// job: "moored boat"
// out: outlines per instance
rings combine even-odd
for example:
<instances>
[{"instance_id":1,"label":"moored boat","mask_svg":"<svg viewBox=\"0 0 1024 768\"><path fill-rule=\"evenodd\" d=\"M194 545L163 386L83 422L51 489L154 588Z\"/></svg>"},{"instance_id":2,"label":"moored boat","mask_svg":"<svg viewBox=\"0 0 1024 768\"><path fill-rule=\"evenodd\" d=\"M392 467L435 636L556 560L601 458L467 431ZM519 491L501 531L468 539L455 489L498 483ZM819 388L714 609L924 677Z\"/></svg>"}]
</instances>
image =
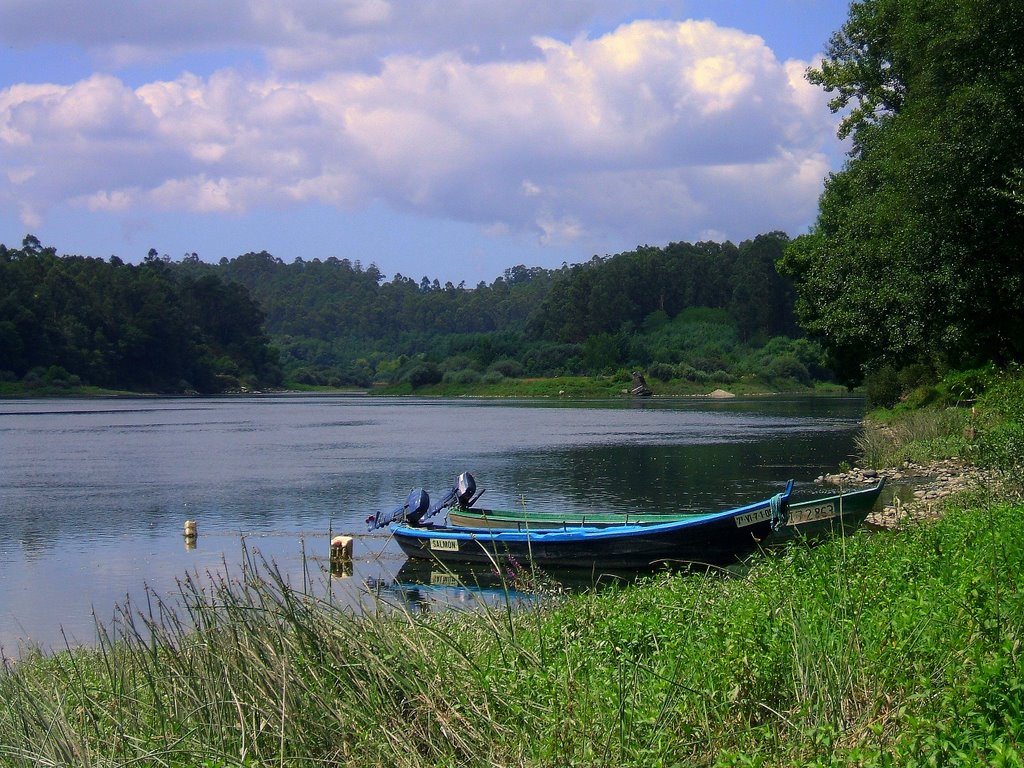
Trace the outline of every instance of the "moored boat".
<instances>
[{"instance_id":1,"label":"moored boat","mask_svg":"<svg viewBox=\"0 0 1024 768\"><path fill-rule=\"evenodd\" d=\"M408 557L448 563L491 563L514 559L522 563L573 568L645 568L660 562L719 564L733 563L754 552L785 519L793 484L791 480L783 492L767 499L733 509L659 523L609 525L601 527L564 525L560 527L529 530L457 527L424 522L438 511L437 506L423 509L425 492L414 490L407 501L406 522L397 522L399 508L386 515L372 518L374 524L390 524L393 537Z\"/></svg>"},{"instance_id":2,"label":"moored boat","mask_svg":"<svg viewBox=\"0 0 1024 768\"><path fill-rule=\"evenodd\" d=\"M848 535L862 524L880 496L884 483L884 477L876 485L864 488L806 500L790 500L786 520L766 538L765 545L780 544L795 538L817 539L835 534ZM447 508L448 525L452 527L527 530L583 526L600 527L627 525L653 525L699 517L705 513L663 513L649 514L597 513L582 515L574 515L528 510L493 510L455 504Z\"/></svg>"}]
</instances>

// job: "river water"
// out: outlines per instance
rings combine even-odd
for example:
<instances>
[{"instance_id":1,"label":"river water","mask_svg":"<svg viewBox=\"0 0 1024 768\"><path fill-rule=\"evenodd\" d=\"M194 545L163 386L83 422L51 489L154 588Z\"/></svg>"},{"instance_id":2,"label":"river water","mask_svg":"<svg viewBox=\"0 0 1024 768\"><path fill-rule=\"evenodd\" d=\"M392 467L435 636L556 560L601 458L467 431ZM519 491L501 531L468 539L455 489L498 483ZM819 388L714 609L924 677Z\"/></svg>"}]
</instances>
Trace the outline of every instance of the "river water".
<instances>
[{"instance_id":1,"label":"river water","mask_svg":"<svg viewBox=\"0 0 1024 768\"><path fill-rule=\"evenodd\" d=\"M436 499L463 469L474 473L484 507L547 509L586 513L724 509L774 494L792 477L807 492L814 477L850 459L864 404L857 398L678 399L602 402L383 399L339 396L266 396L221 398L0 400L0 649L9 656L30 645L49 649L95 641L95 620L107 625L127 596L137 603L147 590L170 595L185 574L233 573L248 552L273 562L297 585L311 574L324 577L343 602L359 604L367 583L386 583L400 571L404 557L385 532L366 533L365 516L400 503L412 488L424 487ZM356 535L353 574L332 580L327 570L330 534ZM189 547L181 536L185 519L197 520L199 538Z\"/></svg>"}]
</instances>

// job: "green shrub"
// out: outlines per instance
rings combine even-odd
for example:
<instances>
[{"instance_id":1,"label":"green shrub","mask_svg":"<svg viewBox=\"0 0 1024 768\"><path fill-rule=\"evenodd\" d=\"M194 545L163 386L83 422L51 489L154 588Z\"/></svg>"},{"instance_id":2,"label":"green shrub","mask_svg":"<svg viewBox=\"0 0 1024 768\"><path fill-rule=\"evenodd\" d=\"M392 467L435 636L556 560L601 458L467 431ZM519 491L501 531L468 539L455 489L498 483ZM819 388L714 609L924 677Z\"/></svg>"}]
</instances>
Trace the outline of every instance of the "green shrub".
<instances>
[{"instance_id":1,"label":"green shrub","mask_svg":"<svg viewBox=\"0 0 1024 768\"><path fill-rule=\"evenodd\" d=\"M1014 421L1007 421L988 429L983 429L978 435L974 447L976 461L981 465L1008 471L1024 469L1024 424Z\"/></svg>"},{"instance_id":2,"label":"green shrub","mask_svg":"<svg viewBox=\"0 0 1024 768\"><path fill-rule=\"evenodd\" d=\"M900 369L897 375L897 380L903 393L907 393L919 387L929 385L934 383L934 374L929 366L919 363L913 363Z\"/></svg>"},{"instance_id":3,"label":"green shrub","mask_svg":"<svg viewBox=\"0 0 1024 768\"><path fill-rule=\"evenodd\" d=\"M923 408L939 400L940 398L940 393L934 386L928 385L921 385L916 387L904 396L903 401L908 408L914 409Z\"/></svg>"},{"instance_id":4,"label":"green shrub","mask_svg":"<svg viewBox=\"0 0 1024 768\"><path fill-rule=\"evenodd\" d=\"M865 389L869 406L875 408L890 408L900 401L902 393L897 371L893 366L887 365L875 371L869 373L865 378Z\"/></svg>"},{"instance_id":5,"label":"green shrub","mask_svg":"<svg viewBox=\"0 0 1024 768\"><path fill-rule=\"evenodd\" d=\"M436 364L428 362L423 362L415 365L408 370L402 377L402 381L409 383L413 389L442 382L443 375L440 369Z\"/></svg>"},{"instance_id":6,"label":"green shrub","mask_svg":"<svg viewBox=\"0 0 1024 768\"><path fill-rule=\"evenodd\" d=\"M669 381L673 376L675 372L674 367L665 363L655 363L648 367L648 375L653 378L663 381Z\"/></svg>"},{"instance_id":7,"label":"green shrub","mask_svg":"<svg viewBox=\"0 0 1024 768\"><path fill-rule=\"evenodd\" d=\"M974 403L998 378L998 371L992 363L987 366L960 372L952 372L946 375L937 387L944 394L949 405L960 405Z\"/></svg>"},{"instance_id":8,"label":"green shrub","mask_svg":"<svg viewBox=\"0 0 1024 768\"><path fill-rule=\"evenodd\" d=\"M490 367L490 371L499 373L501 377L508 378L519 378L523 376L524 371L523 367L517 360L510 358L504 358L493 363Z\"/></svg>"},{"instance_id":9,"label":"green shrub","mask_svg":"<svg viewBox=\"0 0 1024 768\"><path fill-rule=\"evenodd\" d=\"M469 357L465 355L457 355L448 358L443 362L442 367L446 372L459 371L474 367L474 361Z\"/></svg>"},{"instance_id":10,"label":"green shrub","mask_svg":"<svg viewBox=\"0 0 1024 768\"><path fill-rule=\"evenodd\" d=\"M679 363L675 368L675 376L678 378L693 382L697 381L698 377L698 371L693 366L688 363Z\"/></svg>"},{"instance_id":11,"label":"green shrub","mask_svg":"<svg viewBox=\"0 0 1024 768\"><path fill-rule=\"evenodd\" d=\"M806 366L794 355L789 352L771 360L768 365L765 373L770 379L777 380L789 379L805 385L810 384L811 376Z\"/></svg>"},{"instance_id":12,"label":"green shrub","mask_svg":"<svg viewBox=\"0 0 1024 768\"><path fill-rule=\"evenodd\" d=\"M446 383L461 385L468 385L480 382L482 375L476 370L469 368L455 371L446 371L443 375L443 382Z\"/></svg>"},{"instance_id":13,"label":"green shrub","mask_svg":"<svg viewBox=\"0 0 1024 768\"><path fill-rule=\"evenodd\" d=\"M978 405L987 411L997 414L1006 419L1024 423L1024 376L1020 371L1014 370L989 383L983 394L979 399Z\"/></svg>"}]
</instances>

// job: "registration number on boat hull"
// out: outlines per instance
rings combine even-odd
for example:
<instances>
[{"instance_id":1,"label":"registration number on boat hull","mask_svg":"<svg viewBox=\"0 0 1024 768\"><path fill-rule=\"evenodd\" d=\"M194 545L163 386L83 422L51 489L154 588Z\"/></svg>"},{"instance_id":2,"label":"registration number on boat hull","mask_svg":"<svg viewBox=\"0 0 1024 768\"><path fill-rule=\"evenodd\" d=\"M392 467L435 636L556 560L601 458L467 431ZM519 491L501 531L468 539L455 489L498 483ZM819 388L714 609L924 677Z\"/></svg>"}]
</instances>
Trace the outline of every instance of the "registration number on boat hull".
<instances>
[{"instance_id":1,"label":"registration number on boat hull","mask_svg":"<svg viewBox=\"0 0 1024 768\"><path fill-rule=\"evenodd\" d=\"M771 507L767 507L739 515L734 518L737 526L741 528L753 525L771 519Z\"/></svg>"},{"instance_id":2,"label":"registration number on boat hull","mask_svg":"<svg viewBox=\"0 0 1024 768\"><path fill-rule=\"evenodd\" d=\"M788 524L795 525L811 522L831 519L837 517L835 507L832 503L827 503L804 509L791 511L788 517Z\"/></svg>"},{"instance_id":3,"label":"registration number on boat hull","mask_svg":"<svg viewBox=\"0 0 1024 768\"><path fill-rule=\"evenodd\" d=\"M456 539L429 538L429 549L436 551L459 552L459 543Z\"/></svg>"}]
</instances>

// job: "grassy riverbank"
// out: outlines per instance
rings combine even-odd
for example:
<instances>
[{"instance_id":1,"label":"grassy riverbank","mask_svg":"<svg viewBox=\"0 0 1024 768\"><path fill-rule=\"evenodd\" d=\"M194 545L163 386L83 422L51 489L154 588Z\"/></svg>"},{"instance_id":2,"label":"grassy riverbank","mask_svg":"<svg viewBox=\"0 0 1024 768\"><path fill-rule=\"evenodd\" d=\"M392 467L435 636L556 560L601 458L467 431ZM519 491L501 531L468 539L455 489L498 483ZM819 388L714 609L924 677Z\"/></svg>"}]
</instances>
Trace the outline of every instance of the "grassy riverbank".
<instances>
[{"instance_id":1,"label":"grassy riverbank","mask_svg":"<svg viewBox=\"0 0 1024 768\"><path fill-rule=\"evenodd\" d=\"M485 397L585 399L632 399L629 390L633 381L627 376L606 375L602 376L570 376L547 378L505 378L492 383L482 382L470 383L444 382L412 389L408 383L374 388L370 393L385 395L412 395L428 397ZM655 397L694 397L705 396L716 390L723 390L739 396L787 393L812 394L847 394L846 388L835 384L821 383L813 387L801 385L791 381L786 386L753 378L698 383L684 379L674 379L667 381L646 379Z\"/></svg>"},{"instance_id":2,"label":"grassy riverbank","mask_svg":"<svg viewBox=\"0 0 1024 768\"><path fill-rule=\"evenodd\" d=\"M928 443L933 454L955 450L1008 472L1011 481L1001 498L984 489L957 500L939 520L755 558L746 572L655 576L639 586L581 595L552 595L541 609L416 615L388 612L357 618L294 592L262 565L214 587L185 581L180 606L153 605L99 640L98 647L9 663L0 675L0 765L324 766L556 766L1023 765L1024 755L1024 505L1011 478L1019 476L1024 400L1020 378L992 380L955 419L944 408L932 408L954 426L938 437L896 428L916 411L885 416L895 457Z\"/></svg>"},{"instance_id":3,"label":"grassy riverbank","mask_svg":"<svg viewBox=\"0 0 1024 768\"><path fill-rule=\"evenodd\" d=\"M558 598L539 611L352 617L297 595L266 574L210 590L186 583L187 608L169 612L155 606L149 620L156 639L147 642L140 618L97 648L26 660L0 675L0 762L9 765L525 765L834 765L1020 764L1024 724L1024 507L977 498L933 524L760 558L746 575L662 575L640 587Z\"/></svg>"}]
</instances>

